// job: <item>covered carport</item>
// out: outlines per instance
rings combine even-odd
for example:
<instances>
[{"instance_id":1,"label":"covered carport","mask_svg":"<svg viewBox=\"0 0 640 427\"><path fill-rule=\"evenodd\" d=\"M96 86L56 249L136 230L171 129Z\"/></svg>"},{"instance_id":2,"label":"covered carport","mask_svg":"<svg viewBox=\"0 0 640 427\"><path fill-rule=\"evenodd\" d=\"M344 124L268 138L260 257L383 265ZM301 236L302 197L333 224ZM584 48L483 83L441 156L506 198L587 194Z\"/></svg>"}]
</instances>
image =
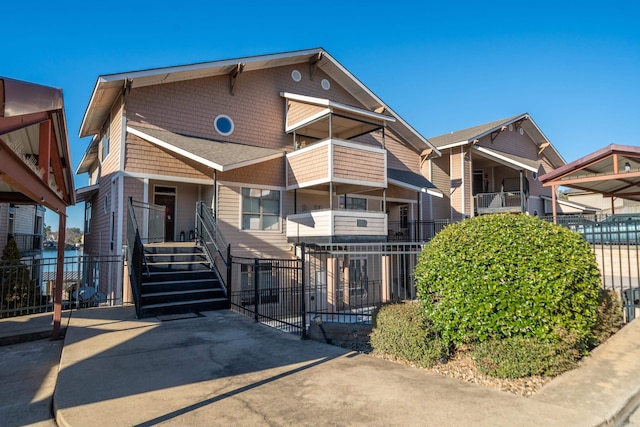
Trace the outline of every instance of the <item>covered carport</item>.
<instances>
[{"instance_id":1,"label":"covered carport","mask_svg":"<svg viewBox=\"0 0 640 427\"><path fill-rule=\"evenodd\" d=\"M46 86L0 77L0 202L19 204L36 204L44 206L59 215L59 224L57 262L54 299L53 330L53 339L60 337L66 220L66 208L75 203L74 188L62 90Z\"/></svg>"},{"instance_id":2,"label":"covered carport","mask_svg":"<svg viewBox=\"0 0 640 427\"><path fill-rule=\"evenodd\" d=\"M640 147L613 144L539 177L544 186L552 186L554 223L558 223L557 202L557 189L561 186L600 194L611 199L611 211L615 214L615 199L619 198L640 201ZM625 310L625 318L627 322L640 316L640 247L632 233L626 234L622 232L616 241L612 240L590 241L601 273L603 288L614 290L619 293ZM592 237L604 235L602 231L593 231ZM621 241L623 236L627 237L626 241Z\"/></svg>"},{"instance_id":3,"label":"covered carport","mask_svg":"<svg viewBox=\"0 0 640 427\"><path fill-rule=\"evenodd\" d=\"M565 187L583 190L600 194L611 199L612 214L615 210L614 205L615 198L623 198L631 200L640 201L640 147L613 144L558 168L539 177L543 185L552 187L552 201L554 222L557 222L557 191L559 187Z\"/></svg>"}]
</instances>

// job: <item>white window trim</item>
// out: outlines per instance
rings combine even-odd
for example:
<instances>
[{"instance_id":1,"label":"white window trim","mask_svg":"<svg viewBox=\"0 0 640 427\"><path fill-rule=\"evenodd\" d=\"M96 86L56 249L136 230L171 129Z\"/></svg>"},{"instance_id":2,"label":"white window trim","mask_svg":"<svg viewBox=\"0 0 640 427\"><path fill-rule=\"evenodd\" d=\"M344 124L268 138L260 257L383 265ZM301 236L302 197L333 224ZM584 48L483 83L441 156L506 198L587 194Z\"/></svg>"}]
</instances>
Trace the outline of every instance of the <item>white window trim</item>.
<instances>
[{"instance_id":1,"label":"white window trim","mask_svg":"<svg viewBox=\"0 0 640 427\"><path fill-rule=\"evenodd\" d=\"M260 185L244 184L240 184L238 188L239 188L239 204L238 208L239 212L238 225L238 229L240 232L261 233L282 233L283 211L282 207L283 201L283 196L284 192L281 188L277 187L264 186ZM242 225L243 223L243 199L242 190L245 188L263 190L279 191L279 203L278 228L277 230L251 229L243 229Z\"/></svg>"}]
</instances>

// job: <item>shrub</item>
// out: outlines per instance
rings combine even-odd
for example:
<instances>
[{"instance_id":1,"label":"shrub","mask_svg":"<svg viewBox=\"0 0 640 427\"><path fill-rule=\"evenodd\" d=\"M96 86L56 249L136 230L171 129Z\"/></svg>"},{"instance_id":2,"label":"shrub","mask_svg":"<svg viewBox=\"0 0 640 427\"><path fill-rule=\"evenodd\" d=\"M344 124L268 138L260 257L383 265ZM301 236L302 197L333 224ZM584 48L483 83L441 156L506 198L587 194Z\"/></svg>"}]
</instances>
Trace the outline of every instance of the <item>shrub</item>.
<instances>
[{"instance_id":1,"label":"shrub","mask_svg":"<svg viewBox=\"0 0 640 427\"><path fill-rule=\"evenodd\" d=\"M579 345L586 347L592 338L592 332L597 319L598 295L600 283L599 272L592 250L580 235L570 230L530 216L509 214L475 217L445 228L424 248L415 271L418 294L424 306L425 312L446 343L457 345L504 338L527 337L550 341L558 338L553 331L564 329L576 334Z\"/></svg>"},{"instance_id":2,"label":"shrub","mask_svg":"<svg viewBox=\"0 0 640 427\"><path fill-rule=\"evenodd\" d=\"M561 330L556 330L556 338L549 340L533 337L514 337L488 340L477 344L471 354L479 371L497 378L517 378L535 375L542 375L553 376L574 368L582 354L578 344L579 337L575 333L571 333Z\"/></svg>"},{"instance_id":3,"label":"shrub","mask_svg":"<svg viewBox=\"0 0 640 427\"><path fill-rule=\"evenodd\" d=\"M431 367L442 358L448 355L447 347L433 329L431 324L425 316L419 304L409 302L397 304L385 305L378 311L373 329L370 338L372 348L376 353L389 355L413 362L423 367Z\"/></svg>"},{"instance_id":4,"label":"shrub","mask_svg":"<svg viewBox=\"0 0 640 427\"><path fill-rule=\"evenodd\" d=\"M595 347L601 344L618 331L623 326L623 310L621 302L615 290L600 290L598 301L598 315L594 332L592 346Z\"/></svg>"}]
</instances>

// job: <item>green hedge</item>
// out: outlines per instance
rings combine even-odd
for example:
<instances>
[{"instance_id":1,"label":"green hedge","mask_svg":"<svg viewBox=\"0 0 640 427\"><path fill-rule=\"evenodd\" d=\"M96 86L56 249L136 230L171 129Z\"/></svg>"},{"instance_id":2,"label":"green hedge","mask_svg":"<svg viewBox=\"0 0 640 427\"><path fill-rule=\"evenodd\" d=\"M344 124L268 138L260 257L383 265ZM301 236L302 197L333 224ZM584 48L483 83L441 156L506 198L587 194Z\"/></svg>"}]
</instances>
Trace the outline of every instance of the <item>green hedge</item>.
<instances>
[{"instance_id":1,"label":"green hedge","mask_svg":"<svg viewBox=\"0 0 640 427\"><path fill-rule=\"evenodd\" d=\"M380 308L375 318L375 324L370 337L370 343L375 353L389 355L413 362L423 367L431 367L442 358L448 355L447 347L434 330L431 324L425 316L419 303L408 302L404 303L386 305Z\"/></svg>"},{"instance_id":2,"label":"green hedge","mask_svg":"<svg viewBox=\"0 0 640 427\"><path fill-rule=\"evenodd\" d=\"M445 228L425 247L415 271L418 294L423 303L426 314L446 342L457 345L513 337L533 337L544 341L556 338L554 331L562 329L576 334L578 344L585 347L591 342L598 313L599 271L592 250L580 235L563 227L527 215L490 215L472 218Z\"/></svg>"}]
</instances>

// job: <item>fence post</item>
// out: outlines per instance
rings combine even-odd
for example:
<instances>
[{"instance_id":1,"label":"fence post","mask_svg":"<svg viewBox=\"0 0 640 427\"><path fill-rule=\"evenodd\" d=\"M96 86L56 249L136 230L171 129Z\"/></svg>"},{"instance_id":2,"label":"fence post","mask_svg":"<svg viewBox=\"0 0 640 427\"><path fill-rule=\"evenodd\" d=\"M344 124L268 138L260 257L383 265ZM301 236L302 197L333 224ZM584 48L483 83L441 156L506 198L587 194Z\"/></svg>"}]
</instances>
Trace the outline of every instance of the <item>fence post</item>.
<instances>
[{"instance_id":1,"label":"fence post","mask_svg":"<svg viewBox=\"0 0 640 427\"><path fill-rule=\"evenodd\" d=\"M256 257L254 260L254 266L253 271L254 277L254 318L257 323L259 320L258 310L259 304L259 270L260 268L259 261Z\"/></svg>"},{"instance_id":2,"label":"fence post","mask_svg":"<svg viewBox=\"0 0 640 427\"><path fill-rule=\"evenodd\" d=\"M302 326L302 330L301 339L307 339L306 320L306 308L305 285L305 249L305 243L302 243L301 248L301 259L300 272L301 276L300 280L301 292L301 310Z\"/></svg>"}]
</instances>

